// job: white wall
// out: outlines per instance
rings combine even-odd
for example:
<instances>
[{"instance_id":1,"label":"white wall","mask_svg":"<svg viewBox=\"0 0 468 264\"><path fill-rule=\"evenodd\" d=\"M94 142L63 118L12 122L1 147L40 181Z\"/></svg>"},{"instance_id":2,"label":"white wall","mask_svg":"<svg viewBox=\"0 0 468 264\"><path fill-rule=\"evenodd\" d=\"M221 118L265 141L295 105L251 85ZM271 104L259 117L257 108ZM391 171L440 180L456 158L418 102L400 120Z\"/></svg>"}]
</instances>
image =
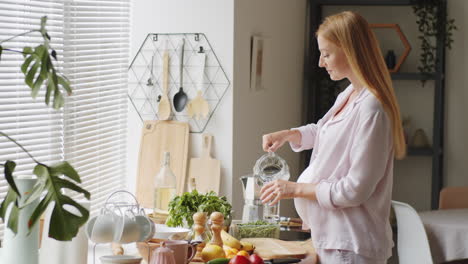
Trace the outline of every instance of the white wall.
<instances>
[{"instance_id":1,"label":"white wall","mask_svg":"<svg viewBox=\"0 0 468 264\"><path fill-rule=\"evenodd\" d=\"M209 41L229 79L231 84L204 132L212 133L214 137L212 156L221 161L222 186L221 193L231 198L231 189L229 184L232 180L232 114L233 39L233 0L218 1L214 0L139 0L133 2L131 37L131 55L133 59L148 33L204 33ZM128 141L128 172L127 185L129 190L134 191L135 187L142 122L131 104L129 104ZM190 134L189 157L198 157L201 153L201 134Z\"/></svg>"},{"instance_id":2,"label":"white wall","mask_svg":"<svg viewBox=\"0 0 468 264\"><path fill-rule=\"evenodd\" d=\"M301 110L303 82L304 41L306 20L306 0L295 0L293 5L289 1L275 0L235 0L234 69L234 137L233 156L234 160L233 175L234 181L233 192L239 199L234 199L234 206L236 211L240 212L243 201L240 197L241 186L238 177L251 173L255 162L264 153L261 146L261 136L266 133L301 125ZM250 58L251 38L255 34L268 38L264 58L265 91L250 91ZM285 158L289 165L293 180L297 179L299 164L299 154L293 153L287 145L279 151L279 155ZM291 200L281 202L281 210L283 215L294 215L295 211Z\"/></svg>"},{"instance_id":3,"label":"white wall","mask_svg":"<svg viewBox=\"0 0 468 264\"><path fill-rule=\"evenodd\" d=\"M222 1L206 0L202 1L162 0L153 1L142 0L134 2L132 23L132 55L134 56L148 33L172 33L201 32L205 33L231 81L231 87L221 102L220 107L212 118L206 130L214 134L215 138L213 155L222 161L222 187L221 194L226 195L233 203L237 218L241 217L242 195L239 177L251 172L255 162L263 153L261 147L261 137L264 133L301 125L302 79L303 70L304 42L306 19L305 0L296 1L295 6L281 0L269 1L255 1L239 0ZM251 93L249 89L250 71L250 38L255 32L269 38L269 52L265 56L265 91ZM140 137L141 123L137 114L130 105L129 124L129 148L128 155L129 165L128 188L134 191ZM278 153L287 160L294 179L298 176L299 154L292 153L287 147ZM192 133L189 156L198 156L200 151L200 136ZM290 201L284 203L282 212L294 216L295 210L289 205Z\"/></svg>"},{"instance_id":4,"label":"white wall","mask_svg":"<svg viewBox=\"0 0 468 264\"><path fill-rule=\"evenodd\" d=\"M466 48L468 44L468 19L465 14L468 14L468 1L464 0L448 0L448 12L449 16L456 19L456 24L458 28L454 35L454 43L452 49L447 52L446 62L446 107L445 120L446 124L445 143L445 165L444 172L446 176L444 182L446 186L468 186L468 156L466 153L468 149L468 108L466 107L468 100L468 52Z\"/></svg>"}]
</instances>

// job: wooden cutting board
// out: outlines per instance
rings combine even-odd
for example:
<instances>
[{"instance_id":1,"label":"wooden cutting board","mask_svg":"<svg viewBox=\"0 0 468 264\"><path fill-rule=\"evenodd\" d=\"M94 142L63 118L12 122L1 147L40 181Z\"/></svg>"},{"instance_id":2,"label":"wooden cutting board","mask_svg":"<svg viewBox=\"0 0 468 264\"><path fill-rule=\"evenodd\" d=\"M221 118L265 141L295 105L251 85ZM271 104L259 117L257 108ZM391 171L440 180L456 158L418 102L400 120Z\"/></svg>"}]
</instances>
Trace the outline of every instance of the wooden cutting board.
<instances>
[{"instance_id":1,"label":"wooden cutting board","mask_svg":"<svg viewBox=\"0 0 468 264\"><path fill-rule=\"evenodd\" d=\"M297 241L283 241L278 239L270 238L245 238L241 241L246 241L252 243L255 247L254 253L258 254L261 258L266 259L289 258L298 258L303 259L309 252L303 246L303 242Z\"/></svg>"},{"instance_id":2,"label":"wooden cutting board","mask_svg":"<svg viewBox=\"0 0 468 264\"><path fill-rule=\"evenodd\" d=\"M206 133L202 135L202 153L200 158L191 158L189 166L189 181L190 183L194 177L195 181L196 190L201 193L205 193L211 191L215 191L218 195L220 186L220 171L221 169L219 160L214 159L210 156L212 141L212 135Z\"/></svg>"},{"instance_id":3,"label":"wooden cutting board","mask_svg":"<svg viewBox=\"0 0 468 264\"><path fill-rule=\"evenodd\" d=\"M185 122L171 121L162 121L145 121L143 126L139 157L136 189L136 195L140 205L146 208L153 208L154 186L154 179L161 167L162 160L166 151L170 152L170 166L177 179L177 186L176 191L177 195L182 194L185 189L187 163L189 140L189 124Z\"/></svg>"}]
</instances>

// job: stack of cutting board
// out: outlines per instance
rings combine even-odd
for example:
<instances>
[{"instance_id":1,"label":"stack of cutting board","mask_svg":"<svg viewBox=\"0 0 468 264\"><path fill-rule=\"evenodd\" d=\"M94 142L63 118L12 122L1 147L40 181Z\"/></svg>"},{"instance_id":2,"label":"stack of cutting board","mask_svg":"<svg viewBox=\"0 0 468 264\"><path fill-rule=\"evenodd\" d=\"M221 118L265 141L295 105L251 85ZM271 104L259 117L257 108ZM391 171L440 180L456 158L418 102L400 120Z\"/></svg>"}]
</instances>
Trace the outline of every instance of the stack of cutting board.
<instances>
[{"instance_id":1,"label":"stack of cutting board","mask_svg":"<svg viewBox=\"0 0 468 264\"><path fill-rule=\"evenodd\" d=\"M153 208L154 180L161 167L162 160L164 157L164 152L170 152L170 166L173 173L175 174L177 181L176 191L177 195L182 194L185 189L186 175L188 155L189 137L189 124L185 122L171 121L145 121L142 132L138 166L136 193L140 205L146 208Z\"/></svg>"}]
</instances>

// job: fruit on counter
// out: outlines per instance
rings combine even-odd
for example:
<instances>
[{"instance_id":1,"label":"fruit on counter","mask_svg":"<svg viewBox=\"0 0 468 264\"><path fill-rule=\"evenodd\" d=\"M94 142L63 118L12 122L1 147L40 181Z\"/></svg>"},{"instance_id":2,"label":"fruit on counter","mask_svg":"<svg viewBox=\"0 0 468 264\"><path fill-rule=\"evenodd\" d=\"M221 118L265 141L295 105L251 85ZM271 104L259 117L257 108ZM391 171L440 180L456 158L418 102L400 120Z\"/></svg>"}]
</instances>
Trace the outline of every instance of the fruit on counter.
<instances>
[{"instance_id":1,"label":"fruit on counter","mask_svg":"<svg viewBox=\"0 0 468 264\"><path fill-rule=\"evenodd\" d=\"M264 264L264 262L262 258L256 254L251 254L253 255L250 255L249 259L251 263L252 264Z\"/></svg>"},{"instance_id":2,"label":"fruit on counter","mask_svg":"<svg viewBox=\"0 0 468 264\"><path fill-rule=\"evenodd\" d=\"M251 264L250 260L246 257L241 255L236 255L236 256L232 258L229 262L229 264Z\"/></svg>"},{"instance_id":3,"label":"fruit on counter","mask_svg":"<svg viewBox=\"0 0 468 264\"><path fill-rule=\"evenodd\" d=\"M225 258L226 256L224 251L223 248L217 245L211 244L207 244L203 249L201 253L201 259L202 257L203 261L208 262L208 261L220 258Z\"/></svg>"},{"instance_id":4,"label":"fruit on counter","mask_svg":"<svg viewBox=\"0 0 468 264\"><path fill-rule=\"evenodd\" d=\"M244 257L249 257L250 255L247 251L243 250L240 250L237 254L237 255L246 256Z\"/></svg>"},{"instance_id":5,"label":"fruit on counter","mask_svg":"<svg viewBox=\"0 0 468 264\"><path fill-rule=\"evenodd\" d=\"M239 251L238 249L232 248L228 246L224 245L223 244L223 249L225 253L227 258L231 258L235 256Z\"/></svg>"},{"instance_id":6,"label":"fruit on counter","mask_svg":"<svg viewBox=\"0 0 468 264\"><path fill-rule=\"evenodd\" d=\"M239 249L237 250L241 249L241 242L234 237L232 236L224 230L222 230L221 233L221 238L223 242L223 244L228 246L232 248Z\"/></svg>"},{"instance_id":7,"label":"fruit on counter","mask_svg":"<svg viewBox=\"0 0 468 264\"><path fill-rule=\"evenodd\" d=\"M218 259L214 259L207 262L207 264L228 264L230 260L230 258L216 258Z\"/></svg>"},{"instance_id":8,"label":"fruit on counter","mask_svg":"<svg viewBox=\"0 0 468 264\"><path fill-rule=\"evenodd\" d=\"M241 243L241 249L246 251L249 252L253 251L255 248L253 244L249 242L243 241L239 242Z\"/></svg>"}]
</instances>

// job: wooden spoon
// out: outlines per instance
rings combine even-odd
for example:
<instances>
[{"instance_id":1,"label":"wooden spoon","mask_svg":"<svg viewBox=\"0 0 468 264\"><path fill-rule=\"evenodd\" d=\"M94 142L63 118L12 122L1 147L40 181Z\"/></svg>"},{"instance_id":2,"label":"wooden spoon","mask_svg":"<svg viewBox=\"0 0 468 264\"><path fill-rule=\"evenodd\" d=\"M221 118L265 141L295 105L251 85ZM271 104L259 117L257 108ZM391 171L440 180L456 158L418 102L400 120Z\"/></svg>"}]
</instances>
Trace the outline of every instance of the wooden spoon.
<instances>
[{"instance_id":1,"label":"wooden spoon","mask_svg":"<svg viewBox=\"0 0 468 264\"><path fill-rule=\"evenodd\" d=\"M169 56L168 51L166 51L163 56L163 91L161 99L159 103L158 110L159 119L162 120L168 120L171 114L171 107L169 99L167 95L168 91L168 82L169 60Z\"/></svg>"}]
</instances>

